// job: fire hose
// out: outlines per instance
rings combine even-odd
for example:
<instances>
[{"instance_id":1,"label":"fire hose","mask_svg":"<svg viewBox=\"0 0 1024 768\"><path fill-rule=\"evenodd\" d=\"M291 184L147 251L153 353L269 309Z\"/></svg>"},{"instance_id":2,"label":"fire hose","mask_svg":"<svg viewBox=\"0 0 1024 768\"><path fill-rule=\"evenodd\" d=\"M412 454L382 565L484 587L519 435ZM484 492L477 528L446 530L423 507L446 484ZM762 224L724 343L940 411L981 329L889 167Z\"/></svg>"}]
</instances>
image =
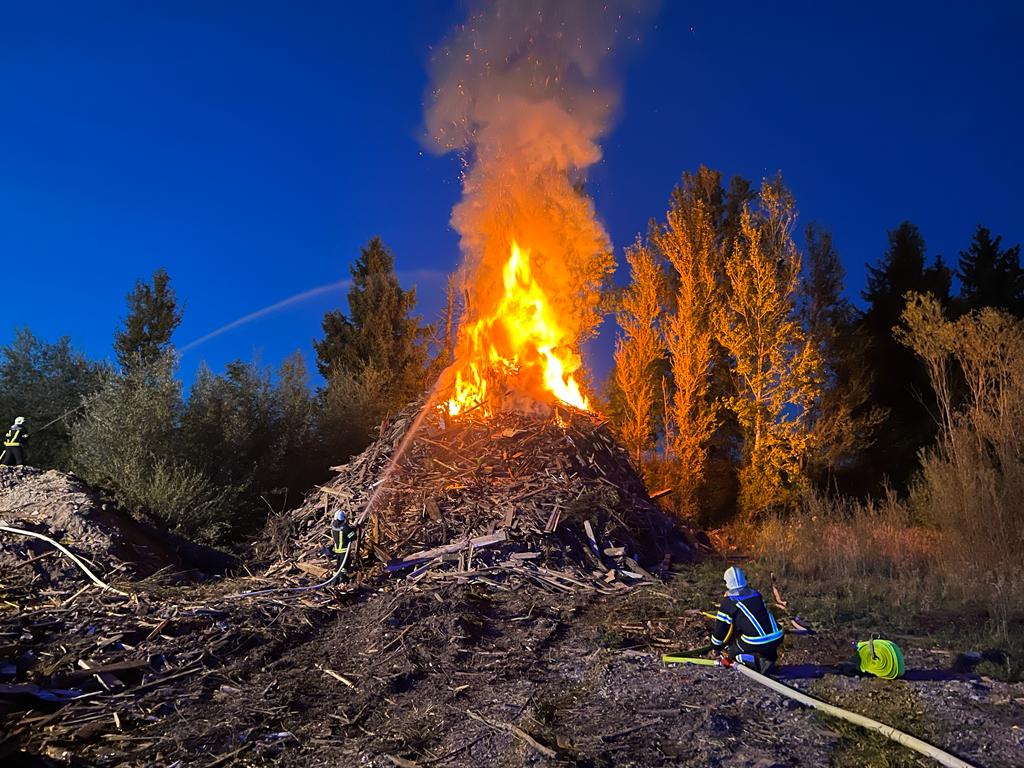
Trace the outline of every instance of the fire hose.
<instances>
[{"instance_id":1,"label":"fire hose","mask_svg":"<svg viewBox=\"0 0 1024 768\"><path fill-rule=\"evenodd\" d=\"M975 768L971 764L941 749L907 733L881 722L812 697L739 663L725 663L721 660L677 655L665 655L662 660L667 663L685 663L734 669L754 681L804 705L878 733L908 748L933 759L947 768ZM875 640L874 644L877 651L880 642L888 642ZM858 645L858 654L862 645L867 646L870 641Z\"/></svg>"},{"instance_id":2,"label":"fire hose","mask_svg":"<svg viewBox=\"0 0 1024 768\"><path fill-rule=\"evenodd\" d=\"M860 670L884 679L895 679L901 677L905 671L904 655L898 645L888 640L880 639L873 639L868 641L857 642L856 646Z\"/></svg>"},{"instance_id":3,"label":"fire hose","mask_svg":"<svg viewBox=\"0 0 1024 768\"><path fill-rule=\"evenodd\" d=\"M0 531L36 538L44 541L55 547L59 552L67 557L84 572L91 582L105 591L109 591L125 597L131 597L130 594L117 589L103 582L82 560L61 544L53 539L41 533L0 524Z\"/></svg>"},{"instance_id":4,"label":"fire hose","mask_svg":"<svg viewBox=\"0 0 1024 768\"><path fill-rule=\"evenodd\" d=\"M249 591L225 596L224 599L237 599L247 597L253 597L271 594L290 593L295 593L319 590L330 586L336 582L345 571L350 549L346 549L335 572L326 580L317 584L292 587L283 587L262 589Z\"/></svg>"}]
</instances>

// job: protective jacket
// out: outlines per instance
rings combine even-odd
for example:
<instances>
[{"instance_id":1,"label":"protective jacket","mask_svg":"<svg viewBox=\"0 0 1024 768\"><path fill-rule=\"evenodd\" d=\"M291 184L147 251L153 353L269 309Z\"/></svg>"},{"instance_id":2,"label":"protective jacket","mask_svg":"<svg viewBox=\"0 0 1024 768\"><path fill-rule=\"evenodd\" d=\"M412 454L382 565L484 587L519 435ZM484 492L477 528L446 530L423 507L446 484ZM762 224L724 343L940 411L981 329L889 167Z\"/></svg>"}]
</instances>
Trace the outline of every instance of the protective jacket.
<instances>
[{"instance_id":1,"label":"protective jacket","mask_svg":"<svg viewBox=\"0 0 1024 768\"><path fill-rule=\"evenodd\" d=\"M715 625L712 636L712 644L716 647L723 647L728 643L740 645L741 649L757 653L762 650L768 651L774 649L782 639L784 633L778 626L775 619L767 608L761 595L758 591L746 586L726 593L717 612Z\"/></svg>"},{"instance_id":2,"label":"protective jacket","mask_svg":"<svg viewBox=\"0 0 1024 768\"><path fill-rule=\"evenodd\" d=\"M24 444L28 439L29 435L23 426L12 425L5 435L3 451L0 454L0 464L11 466L20 466L25 464Z\"/></svg>"}]
</instances>

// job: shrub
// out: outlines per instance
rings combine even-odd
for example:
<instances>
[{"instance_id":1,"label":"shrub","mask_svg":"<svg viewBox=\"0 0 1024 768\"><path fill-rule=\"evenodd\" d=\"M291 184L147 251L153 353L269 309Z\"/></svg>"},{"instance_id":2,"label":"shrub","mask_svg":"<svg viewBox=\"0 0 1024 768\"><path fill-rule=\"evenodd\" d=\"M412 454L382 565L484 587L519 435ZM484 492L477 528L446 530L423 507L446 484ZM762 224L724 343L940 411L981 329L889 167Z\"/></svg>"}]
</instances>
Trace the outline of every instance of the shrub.
<instances>
[{"instance_id":1,"label":"shrub","mask_svg":"<svg viewBox=\"0 0 1024 768\"><path fill-rule=\"evenodd\" d=\"M121 505L135 513L147 511L165 523L193 537L211 541L232 523L234 489L216 488L198 468L189 464L184 457L178 431L182 408L180 384L172 377L172 362L168 359L161 365L153 365L111 379L89 402L71 428L73 469L88 482L110 491Z\"/></svg>"}]
</instances>

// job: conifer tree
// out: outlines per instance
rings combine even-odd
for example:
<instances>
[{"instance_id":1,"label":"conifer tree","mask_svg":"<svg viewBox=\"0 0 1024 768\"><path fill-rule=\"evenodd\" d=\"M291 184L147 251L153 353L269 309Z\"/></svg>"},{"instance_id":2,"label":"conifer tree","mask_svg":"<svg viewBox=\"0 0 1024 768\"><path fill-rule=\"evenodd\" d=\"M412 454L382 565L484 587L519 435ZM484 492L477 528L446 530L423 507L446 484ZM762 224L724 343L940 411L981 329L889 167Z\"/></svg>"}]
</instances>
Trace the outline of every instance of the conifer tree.
<instances>
[{"instance_id":1,"label":"conifer tree","mask_svg":"<svg viewBox=\"0 0 1024 768\"><path fill-rule=\"evenodd\" d=\"M128 312L122 330L115 335L115 351L122 370L145 369L156 364L171 348L171 339L182 319L182 310L178 305L176 294L170 283L170 276L161 268L154 273L151 284L139 280L127 298Z\"/></svg>"},{"instance_id":2,"label":"conifer tree","mask_svg":"<svg viewBox=\"0 0 1024 768\"><path fill-rule=\"evenodd\" d=\"M653 251L638 238L633 246L626 249L626 258L630 267L631 281L622 298L617 318L621 333L617 341L614 356L614 380L620 399L621 413L619 429L623 441L639 468L645 452L653 446L655 437L654 409L658 385L655 379L655 365L664 355L657 322L661 311L659 296L662 273Z\"/></svg>"},{"instance_id":3,"label":"conifer tree","mask_svg":"<svg viewBox=\"0 0 1024 768\"><path fill-rule=\"evenodd\" d=\"M821 484L837 483L836 475L841 466L850 470L863 451L873 443L878 426L885 414L870 401L873 373L867 361L868 341L860 326L856 309L842 294L845 273L829 232L811 224L804 231L807 255L801 287L801 320L811 342L817 350L822 362L822 392L810 415L812 435L811 455L808 462L809 473Z\"/></svg>"},{"instance_id":4,"label":"conifer tree","mask_svg":"<svg viewBox=\"0 0 1024 768\"><path fill-rule=\"evenodd\" d=\"M339 374L354 375L368 365L387 375L387 387L382 396L389 406L400 407L420 394L425 387L428 358L427 342L429 329L421 325L421 318L412 314L416 300L415 290L402 290L394 269L394 257L376 236L361 251L361 255L351 267L352 286L348 293L348 316L338 311L327 312L323 320L324 338L314 342L318 368L330 385L332 377Z\"/></svg>"},{"instance_id":5,"label":"conifer tree","mask_svg":"<svg viewBox=\"0 0 1024 768\"><path fill-rule=\"evenodd\" d=\"M800 272L800 256L791 238L795 214L792 197L779 178L762 184L757 212L746 206L741 216L739 234L725 263L729 289L717 315L718 337L733 361L736 394L727 400L743 432L743 459L740 471L740 510L748 518L788 500L789 493L800 486L802 461L810 445L809 414L820 391L819 356L795 316L795 302Z\"/></svg>"},{"instance_id":6,"label":"conifer tree","mask_svg":"<svg viewBox=\"0 0 1024 768\"><path fill-rule=\"evenodd\" d=\"M968 250L960 252L957 273L961 286L959 298L964 312L987 307L1003 309L1019 317L1024 315L1024 272L1020 260L1021 248L1019 244L1001 250L1002 236L993 237L988 229L979 225L974 234Z\"/></svg>"},{"instance_id":7,"label":"conifer tree","mask_svg":"<svg viewBox=\"0 0 1024 768\"><path fill-rule=\"evenodd\" d=\"M908 221L889 232L889 248L877 265L868 267L868 284L863 296L868 305L862 317L862 325L870 341L868 359L875 374L872 384L872 402L888 412L880 430L886 439L877 441L870 451L871 464L886 478L900 486L909 478L917 464L917 456L920 449L934 440L936 434L935 405L925 368L912 351L895 340L893 332L900 323L906 304L906 295L910 292L931 293L943 307L948 307L951 273L939 256L927 263L925 242L917 227Z\"/></svg>"}]
</instances>

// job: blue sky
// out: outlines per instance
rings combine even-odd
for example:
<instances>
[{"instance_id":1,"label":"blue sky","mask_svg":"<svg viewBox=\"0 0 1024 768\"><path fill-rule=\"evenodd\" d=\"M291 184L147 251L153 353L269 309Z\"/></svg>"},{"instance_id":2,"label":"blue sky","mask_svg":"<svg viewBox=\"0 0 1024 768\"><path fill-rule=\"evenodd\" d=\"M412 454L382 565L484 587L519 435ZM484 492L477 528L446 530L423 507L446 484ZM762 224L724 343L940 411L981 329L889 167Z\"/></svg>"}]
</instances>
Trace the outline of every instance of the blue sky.
<instances>
[{"instance_id":1,"label":"blue sky","mask_svg":"<svg viewBox=\"0 0 1024 768\"><path fill-rule=\"evenodd\" d=\"M66 334L90 357L107 358L128 290L160 265L167 269L187 309L175 341L181 346L299 293L314 293L195 346L183 358L182 375L187 382L202 358L217 369L238 356L275 364L297 348L308 354L324 311L343 305L344 290L313 290L347 278L347 265L376 233L394 250L404 283L417 285L427 320L438 312L445 274L457 265L459 247L447 219L459 193L459 163L422 150L422 112L430 51L465 13L453 2L340 3L180 2L0 3L0 250L7 303L0 338L6 344L19 324L50 340ZM802 222L817 221L832 229L845 264L852 297L864 286L864 266L885 252L886 232L908 218L919 225L931 251L953 261L980 222L1014 243L1024 240L1021 76L1024 72L1020 41L1024 13L1016 3L749 3L665 2L642 37L619 61L625 99L588 186L618 251L663 210L678 175L701 164L757 179L781 169L797 197ZM589 359L599 377L608 369L608 334Z\"/></svg>"}]
</instances>

